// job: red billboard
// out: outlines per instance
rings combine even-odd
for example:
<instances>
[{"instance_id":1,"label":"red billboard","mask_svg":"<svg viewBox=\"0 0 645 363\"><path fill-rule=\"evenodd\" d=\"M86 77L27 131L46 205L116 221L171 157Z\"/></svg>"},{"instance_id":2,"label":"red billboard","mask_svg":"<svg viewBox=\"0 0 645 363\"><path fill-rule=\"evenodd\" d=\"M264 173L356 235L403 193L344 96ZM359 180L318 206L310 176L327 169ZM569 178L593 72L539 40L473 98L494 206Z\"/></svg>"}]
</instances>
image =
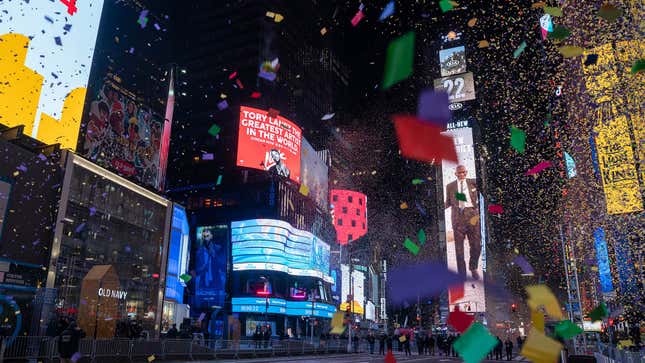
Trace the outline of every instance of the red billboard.
<instances>
[{"instance_id":1,"label":"red billboard","mask_svg":"<svg viewBox=\"0 0 645 363\"><path fill-rule=\"evenodd\" d=\"M240 119L238 135L237 165L262 170L300 182L301 135L301 130L296 124L281 116L269 115L268 111L249 107L241 106L240 111Z\"/></svg>"}]
</instances>

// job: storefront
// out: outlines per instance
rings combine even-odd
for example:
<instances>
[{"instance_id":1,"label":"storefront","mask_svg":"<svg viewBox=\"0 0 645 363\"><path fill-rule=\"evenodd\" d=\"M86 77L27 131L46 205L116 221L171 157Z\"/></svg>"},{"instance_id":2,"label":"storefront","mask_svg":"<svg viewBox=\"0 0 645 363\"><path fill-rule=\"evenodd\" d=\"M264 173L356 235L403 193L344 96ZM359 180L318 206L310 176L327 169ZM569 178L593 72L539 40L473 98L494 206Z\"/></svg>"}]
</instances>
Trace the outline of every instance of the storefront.
<instances>
[{"instance_id":1,"label":"storefront","mask_svg":"<svg viewBox=\"0 0 645 363\"><path fill-rule=\"evenodd\" d=\"M51 317L75 319L88 336L98 338L129 337L133 334L153 337L158 336L160 330L167 256L172 208L171 202L112 173L72 153L65 153L65 174L47 283L47 287L55 289L56 295Z\"/></svg>"}]
</instances>

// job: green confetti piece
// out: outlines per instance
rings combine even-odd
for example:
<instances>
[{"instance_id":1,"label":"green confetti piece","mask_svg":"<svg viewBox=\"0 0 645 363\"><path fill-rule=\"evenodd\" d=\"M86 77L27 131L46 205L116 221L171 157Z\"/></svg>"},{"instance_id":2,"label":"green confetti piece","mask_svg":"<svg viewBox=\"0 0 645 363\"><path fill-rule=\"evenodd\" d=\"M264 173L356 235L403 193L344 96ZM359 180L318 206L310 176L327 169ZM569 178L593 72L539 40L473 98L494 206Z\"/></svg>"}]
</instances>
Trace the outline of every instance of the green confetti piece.
<instances>
[{"instance_id":1,"label":"green confetti piece","mask_svg":"<svg viewBox=\"0 0 645 363\"><path fill-rule=\"evenodd\" d=\"M559 25L557 25L554 29L553 31L548 34L548 38L551 39L562 40L567 38L571 33L566 27Z\"/></svg>"},{"instance_id":2,"label":"green confetti piece","mask_svg":"<svg viewBox=\"0 0 645 363\"><path fill-rule=\"evenodd\" d=\"M221 175L219 175L216 182L216 185L221 185L222 179L223 176Z\"/></svg>"},{"instance_id":3,"label":"green confetti piece","mask_svg":"<svg viewBox=\"0 0 645 363\"><path fill-rule=\"evenodd\" d=\"M178 277L185 283L189 282L192 278L192 276L188 274L183 274Z\"/></svg>"},{"instance_id":4,"label":"green confetti piece","mask_svg":"<svg viewBox=\"0 0 645 363\"><path fill-rule=\"evenodd\" d=\"M421 179L416 178L418 179L413 179L412 182L413 185L418 185L424 183L424 181L425 180Z\"/></svg>"},{"instance_id":5,"label":"green confetti piece","mask_svg":"<svg viewBox=\"0 0 645 363\"><path fill-rule=\"evenodd\" d=\"M455 192L455 196L457 200L462 201L467 201L467 198L465 194L463 193Z\"/></svg>"},{"instance_id":6,"label":"green confetti piece","mask_svg":"<svg viewBox=\"0 0 645 363\"><path fill-rule=\"evenodd\" d=\"M622 15L622 9L618 8L615 6L611 4L606 4L602 5L597 14L598 16L611 23L615 21L619 17Z\"/></svg>"},{"instance_id":7,"label":"green confetti piece","mask_svg":"<svg viewBox=\"0 0 645 363\"><path fill-rule=\"evenodd\" d=\"M480 322L474 322L452 345L454 350L458 352L458 353L466 363L480 363L485 357L497 344L497 339L492 335L488 331Z\"/></svg>"},{"instance_id":8,"label":"green confetti piece","mask_svg":"<svg viewBox=\"0 0 645 363\"><path fill-rule=\"evenodd\" d=\"M582 55L584 53L584 49L578 46L566 45L559 48L558 47L558 51L562 54L562 56L566 58L570 58Z\"/></svg>"},{"instance_id":9,"label":"green confetti piece","mask_svg":"<svg viewBox=\"0 0 645 363\"><path fill-rule=\"evenodd\" d=\"M552 15L550 16L561 17L563 14L562 9L558 7L544 7L544 13L547 14Z\"/></svg>"},{"instance_id":10,"label":"green confetti piece","mask_svg":"<svg viewBox=\"0 0 645 363\"><path fill-rule=\"evenodd\" d=\"M527 45L525 41L523 41L518 48L514 51L513 55L515 59L518 58L525 49Z\"/></svg>"},{"instance_id":11,"label":"green confetti piece","mask_svg":"<svg viewBox=\"0 0 645 363\"><path fill-rule=\"evenodd\" d=\"M525 150L526 134L524 131L513 126L511 126L510 145L514 149L519 153L524 153ZM545 125L547 124L549 123L545 123Z\"/></svg>"},{"instance_id":12,"label":"green confetti piece","mask_svg":"<svg viewBox=\"0 0 645 363\"><path fill-rule=\"evenodd\" d=\"M417 236L420 245L424 245L426 241L426 235L423 229L420 229Z\"/></svg>"},{"instance_id":13,"label":"green confetti piece","mask_svg":"<svg viewBox=\"0 0 645 363\"><path fill-rule=\"evenodd\" d=\"M588 315L592 320L592 322L602 320L602 318L608 316L608 311L606 306L603 302L601 304L589 313Z\"/></svg>"},{"instance_id":14,"label":"green confetti piece","mask_svg":"<svg viewBox=\"0 0 645 363\"><path fill-rule=\"evenodd\" d=\"M451 1L447 0L441 0L439 3L439 5L443 13L447 12L453 9L454 7L453 3Z\"/></svg>"},{"instance_id":15,"label":"green confetti piece","mask_svg":"<svg viewBox=\"0 0 645 363\"><path fill-rule=\"evenodd\" d=\"M642 71L644 68L645 70L645 59L639 59L638 61L637 59L631 69L631 73L634 74L635 74Z\"/></svg>"},{"instance_id":16,"label":"green confetti piece","mask_svg":"<svg viewBox=\"0 0 645 363\"><path fill-rule=\"evenodd\" d=\"M418 255L420 249L418 245L417 245L408 238L407 237L404 241L404 245L410 252L416 256L417 255Z\"/></svg>"},{"instance_id":17,"label":"green confetti piece","mask_svg":"<svg viewBox=\"0 0 645 363\"><path fill-rule=\"evenodd\" d=\"M560 337L564 339L570 339L575 336L583 332L583 329L569 320L565 320L558 323L555 327L555 334Z\"/></svg>"},{"instance_id":18,"label":"green confetti piece","mask_svg":"<svg viewBox=\"0 0 645 363\"><path fill-rule=\"evenodd\" d=\"M208 133L211 134L213 136L217 136L221 130L221 128L216 124L214 124L209 128Z\"/></svg>"},{"instance_id":19,"label":"green confetti piece","mask_svg":"<svg viewBox=\"0 0 645 363\"><path fill-rule=\"evenodd\" d=\"M415 34L414 32L410 32L392 41L388 46L384 74L381 87L384 91L393 85L409 77L413 71L414 56Z\"/></svg>"}]
</instances>

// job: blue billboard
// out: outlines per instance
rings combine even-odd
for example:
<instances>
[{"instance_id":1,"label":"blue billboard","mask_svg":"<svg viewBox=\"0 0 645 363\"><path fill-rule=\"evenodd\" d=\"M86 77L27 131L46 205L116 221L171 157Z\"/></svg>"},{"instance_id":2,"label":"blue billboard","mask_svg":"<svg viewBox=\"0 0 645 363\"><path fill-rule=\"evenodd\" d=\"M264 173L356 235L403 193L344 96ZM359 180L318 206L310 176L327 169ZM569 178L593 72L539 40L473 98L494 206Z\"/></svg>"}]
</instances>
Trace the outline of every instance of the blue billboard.
<instances>
[{"instance_id":1,"label":"blue billboard","mask_svg":"<svg viewBox=\"0 0 645 363\"><path fill-rule=\"evenodd\" d=\"M611 273L608 252L604 229L601 227L595 228L594 235L595 246L601 290L604 294L613 291L613 286Z\"/></svg>"},{"instance_id":2,"label":"blue billboard","mask_svg":"<svg viewBox=\"0 0 645 363\"><path fill-rule=\"evenodd\" d=\"M281 271L296 276L306 276L320 278L329 283L334 283L330 273L330 246L309 232L297 229L284 221L268 219L254 219L250 220L231 222L231 252L234 271L257 270Z\"/></svg>"},{"instance_id":3,"label":"blue billboard","mask_svg":"<svg viewBox=\"0 0 645 363\"><path fill-rule=\"evenodd\" d=\"M165 293L165 299L170 299L182 304L183 302L184 288L186 285L184 281L180 279L180 276L187 273L189 261L189 237L190 233L188 221L186 213L183 207L175 204L173 210L169 249Z\"/></svg>"},{"instance_id":4,"label":"blue billboard","mask_svg":"<svg viewBox=\"0 0 645 363\"><path fill-rule=\"evenodd\" d=\"M257 313L280 314L294 316L312 316L312 302L308 301L287 301L283 299L275 298L269 298L267 303L267 298L244 297L246 298L232 298L232 313ZM313 305L313 316L327 318L332 318L336 310L335 306L328 304L315 302Z\"/></svg>"},{"instance_id":5,"label":"blue billboard","mask_svg":"<svg viewBox=\"0 0 645 363\"><path fill-rule=\"evenodd\" d=\"M194 291L194 300L193 305L197 310L222 308L224 306L226 281L227 261L227 251L228 229L228 225L218 225L216 226L201 226L196 228L196 233L194 257L194 263L191 273L193 275Z\"/></svg>"}]
</instances>

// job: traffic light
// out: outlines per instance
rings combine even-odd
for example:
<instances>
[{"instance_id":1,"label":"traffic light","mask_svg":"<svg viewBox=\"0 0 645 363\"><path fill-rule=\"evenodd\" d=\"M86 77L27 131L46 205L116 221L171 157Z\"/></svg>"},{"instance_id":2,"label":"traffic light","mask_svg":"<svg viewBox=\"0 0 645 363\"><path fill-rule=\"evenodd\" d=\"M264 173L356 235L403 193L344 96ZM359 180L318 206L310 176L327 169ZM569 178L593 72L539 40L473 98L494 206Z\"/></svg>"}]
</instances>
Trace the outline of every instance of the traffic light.
<instances>
[{"instance_id":1,"label":"traffic light","mask_svg":"<svg viewBox=\"0 0 645 363\"><path fill-rule=\"evenodd\" d=\"M517 306L514 302L512 305L511 303L511 310L514 314L516 312Z\"/></svg>"}]
</instances>

